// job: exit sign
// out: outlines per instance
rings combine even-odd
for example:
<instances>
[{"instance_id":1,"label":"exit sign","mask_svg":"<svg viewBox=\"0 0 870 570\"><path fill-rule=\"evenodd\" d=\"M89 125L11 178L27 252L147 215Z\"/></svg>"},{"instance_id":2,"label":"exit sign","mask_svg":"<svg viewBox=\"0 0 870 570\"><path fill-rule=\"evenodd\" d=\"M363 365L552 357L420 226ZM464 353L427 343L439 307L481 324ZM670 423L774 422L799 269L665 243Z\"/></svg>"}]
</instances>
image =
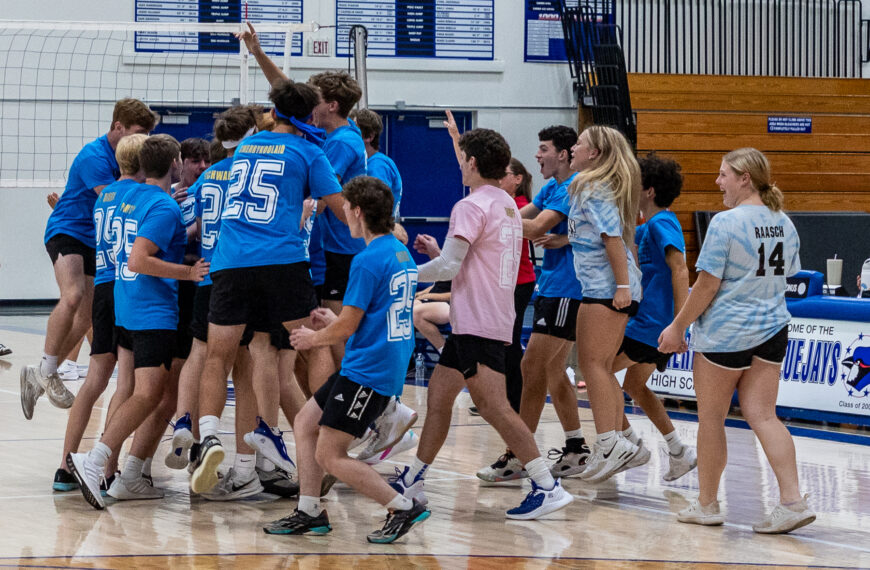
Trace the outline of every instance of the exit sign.
<instances>
[{"instance_id":1,"label":"exit sign","mask_svg":"<svg viewBox=\"0 0 870 570\"><path fill-rule=\"evenodd\" d=\"M328 57L330 54L330 43L328 39L315 39L311 38L308 43L308 56L319 56Z\"/></svg>"}]
</instances>

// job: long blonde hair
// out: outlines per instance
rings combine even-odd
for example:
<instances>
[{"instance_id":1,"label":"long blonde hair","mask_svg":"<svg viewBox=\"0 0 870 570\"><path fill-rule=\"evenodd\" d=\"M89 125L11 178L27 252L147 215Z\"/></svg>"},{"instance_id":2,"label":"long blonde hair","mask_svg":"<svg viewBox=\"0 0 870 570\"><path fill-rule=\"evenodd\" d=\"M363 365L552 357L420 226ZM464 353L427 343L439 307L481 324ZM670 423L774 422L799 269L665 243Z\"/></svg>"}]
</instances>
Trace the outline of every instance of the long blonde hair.
<instances>
[{"instance_id":1,"label":"long blonde hair","mask_svg":"<svg viewBox=\"0 0 870 570\"><path fill-rule=\"evenodd\" d=\"M723 157L723 161L739 176L748 173L753 187L758 192L763 203L772 211L781 211L784 206L784 196L781 190L771 180L771 171L769 161L762 152L754 148L748 147L731 151Z\"/></svg>"},{"instance_id":2,"label":"long blonde hair","mask_svg":"<svg viewBox=\"0 0 870 570\"><path fill-rule=\"evenodd\" d=\"M569 188L569 192L574 199L578 199L583 191L595 187L607 187L611 191L618 208L623 229L622 238L628 248L633 247L641 184L641 171L633 150L624 136L617 130L611 127L595 125L586 128L583 132L587 137L589 144L599 152L598 161L590 169L582 171L576 176Z\"/></svg>"}]
</instances>

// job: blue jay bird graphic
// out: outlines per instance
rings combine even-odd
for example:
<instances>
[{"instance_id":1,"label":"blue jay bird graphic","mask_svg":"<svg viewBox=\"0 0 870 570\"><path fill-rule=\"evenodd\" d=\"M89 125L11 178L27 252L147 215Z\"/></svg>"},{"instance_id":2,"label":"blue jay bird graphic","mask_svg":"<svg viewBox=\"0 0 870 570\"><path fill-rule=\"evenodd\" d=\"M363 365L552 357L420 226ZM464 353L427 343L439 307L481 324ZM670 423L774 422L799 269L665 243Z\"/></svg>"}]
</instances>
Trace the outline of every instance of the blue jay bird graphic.
<instances>
[{"instance_id":1,"label":"blue jay bird graphic","mask_svg":"<svg viewBox=\"0 0 870 570\"><path fill-rule=\"evenodd\" d=\"M870 347L863 346L855 349L852 355L843 360L842 364L849 368L857 368L856 373L853 378L846 381L847 384L856 390L861 391L870 384L870 355Z\"/></svg>"}]
</instances>

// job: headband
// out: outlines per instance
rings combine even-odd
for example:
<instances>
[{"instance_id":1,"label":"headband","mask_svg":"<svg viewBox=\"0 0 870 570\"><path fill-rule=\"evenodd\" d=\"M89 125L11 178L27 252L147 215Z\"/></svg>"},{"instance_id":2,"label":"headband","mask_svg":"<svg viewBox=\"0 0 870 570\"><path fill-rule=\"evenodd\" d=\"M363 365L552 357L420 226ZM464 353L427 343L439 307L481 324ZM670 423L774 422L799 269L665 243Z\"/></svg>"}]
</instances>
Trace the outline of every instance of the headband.
<instances>
[{"instance_id":1,"label":"headband","mask_svg":"<svg viewBox=\"0 0 870 570\"><path fill-rule=\"evenodd\" d=\"M236 140L222 141L221 143L224 148L229 150L237 147L244 139L258 131L257 130L255 125L247 131L240 139Z\"/></svg>"},{"instance_id":2,"label":"headband","mask_svg":"<svg viewBox=\"0 0 870 570\"><path fill-rule=\"evenodd\" d=\"M325 141L326 131L307 123L311 118L311 113L301 121L294 117L288 116L282 113L275 106L274 111L276 116L280 118L288 121L296 128L300 131L305 139L321 147Z\"/></svg>"}]
</instances>

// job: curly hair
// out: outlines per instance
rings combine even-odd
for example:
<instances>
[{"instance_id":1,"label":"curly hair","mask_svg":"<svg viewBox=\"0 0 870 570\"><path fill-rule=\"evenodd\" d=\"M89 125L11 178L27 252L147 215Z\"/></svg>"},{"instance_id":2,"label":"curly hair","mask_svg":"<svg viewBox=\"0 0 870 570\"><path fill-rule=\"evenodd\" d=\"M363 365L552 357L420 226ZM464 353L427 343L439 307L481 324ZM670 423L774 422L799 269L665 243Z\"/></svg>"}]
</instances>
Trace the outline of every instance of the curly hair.
<instances>
[{"instance_id":1,"label":"curly hair","mask_svg":"<svg viewBox=\"0 0 870 570\"><path fill-rule=\"evenodd\" d=\"M642 186L645 190L651 188L655 189L654 203L661 208L668 208L681 193L683 178L680 165L672 159L660 157L653 152L638 160L641 171Z\"/></svg>"}]
</instances>

